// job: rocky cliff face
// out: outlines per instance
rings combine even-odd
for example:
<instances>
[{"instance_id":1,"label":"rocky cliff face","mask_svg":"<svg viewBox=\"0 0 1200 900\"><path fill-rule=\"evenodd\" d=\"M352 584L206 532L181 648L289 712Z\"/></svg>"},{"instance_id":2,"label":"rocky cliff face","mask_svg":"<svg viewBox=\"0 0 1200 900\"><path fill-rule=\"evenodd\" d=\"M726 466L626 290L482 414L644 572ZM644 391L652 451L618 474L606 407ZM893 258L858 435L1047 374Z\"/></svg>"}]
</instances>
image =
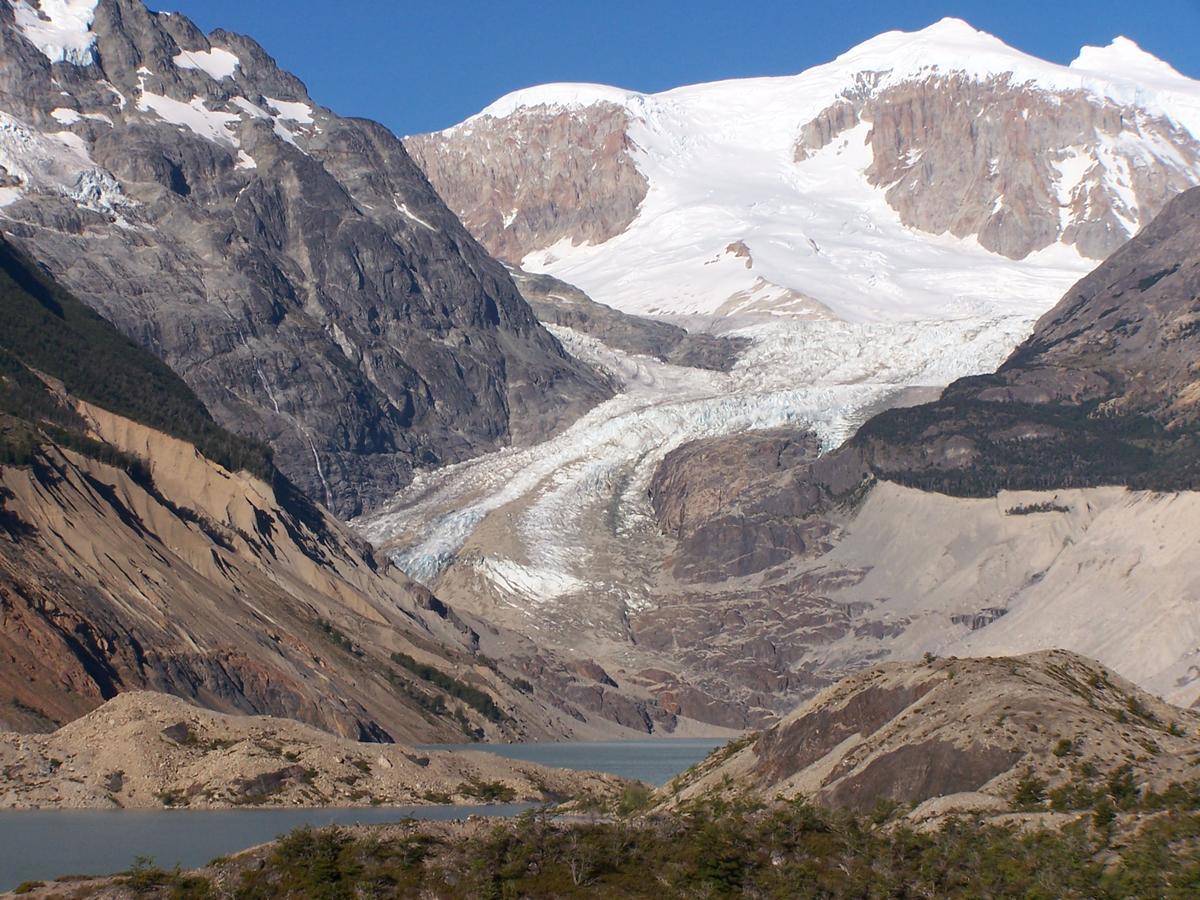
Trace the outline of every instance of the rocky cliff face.
<instances>
[{"instance_id":1,"label":"rocky cliff face","mask_svg":"<svg viewBox=\"0 0 1200 900\"><path fill-rule=\"evenodd\" d=\"M800 477L806 463L816 459L821 449L819 438L809 433L785 429L755 432L686 444L668 454L657 469L649 489L650 501L661 529L677 541L673 562L673 575L690 582L718 581L755 574L797 556L817 551L830 528L826 522L808 516L820 500L820 490Z\"/></svg>"},{"instance_id":2,"label":"rocky cliff face","mask_svg":"<svg viewBox=\"0 0 1200 900\"><path fill-rule=\"evenodd\" d=\"M84 0L40 5L23 2L0 4L0 160L5 231L89 303L182 375L224 425L270 442L283 469L311 494L345 516L374 505L410 479L414 469L545 436L609 393L603 381L566 355L524 304L504 269L484 252L441 201L395 137L375 123L342 118L313 104L302 85L248 38L221 31L205 36L183 16L151 13L137 0Z\"/></svg>"},{"instance_id":3,"label":"rocky cliff face","mask_svg":"<svg viewBox=\"0 0 1200 900\"><path fill-rule=\"evenodd\" d=\"M633 355L649 356L674 365L728 372L751 341L742 337L717 336L688 330L662 320L627 314L593 300L578 288L552 276L513 270L514 282L541 322L546 324L569 329L595 338L606 346Z\"/></svg>"},{"instance_id":4,"label":"rocky cliff face","mask_svg":"<svg viewBox=\"0 0 1200 900\"><path fill-rule=\"evenodd\" d=\"M275 471L264 449L220 429L182 381L5 244L0 246L0 499L0 728L46 731L132 689L170 693L219 711L293 717L354 740L451 739L460 735L540 733L555 717L532 712L540 702L516 689L512 678L476 659L479 630L400 573L376 562L370 550Z\"/></svg>"},{"instance_id":5,"label":"rocky cliff face","mask_svg":"<svg viewBox=\"0 0 1200 900\"><path fill-rule=\"evenodd\" d=\"M1017 260L1056 243L1074 245L1082 256L1102 260L1155 217L1171 197L1195 184L1200 165L1200 143L1165 114L1154 115L1079 91L1043 91L1001 75L982 80L954 75L935 76L858 96L852 91L803 127L794 152L799 163L864 121L871 125L867 137L873 161L865 173L872 184L885 189L887 202L908 226L935 234L974 235L986 249Z\"/></svg>"},{"instance_id":6,"label":"rocky cliff face","mask_svg":"<svg viewBox=\"0 0 1200 900\"><path fill-rule=\"evenodd\" d=\"M1076 286L1037 325L1034 332L994 375L964 379L950 386L937 403L881 415L864 426L845 453L861 453L880 477L956 493L986 495L1002 488L1045 488L1114 483L1162 490L1195 489L1200 483L1200 445L1197 433L1200 372L1195 364L1200 347L1200 254L1200 190L1193 189L1173 199L1155 221Z\"/></svg>"},{"instance_id":7,"label":"rocky cliff face","mask_svg":"<svg viewBox=\"0 0 1200 900\"><path fill-rule=\"evenodd\" d=\"M1197 715L1162 703L1093 661L1058 650L1012 658L950 659L876 667L847 678L810 700L778 724L690 772L677 785L676 797L691 797L731 785L765 798L804 796L834 806L869 810L881 801L915 805L914 818L949 811L997 812L1021 808L1045 809L1046 792L1065 787L1101 791L1125 770L1132 790L1159 789L1196 778ZM1019 784L1037 779L1039 795L1018 795Z\"/></svg>"},{"instance_id":8,"label":"rocky cliff face","mask_svg":"<svg viewBox=\"0 0 1200 900\"><path fill-rule=\"evenodd\" d=\"M546 106L521 110L508 120L486 116L473 119L446 133L410 136L404 144L449 206L459 214L464 224L496 257L517 265L529 252L566 240L572 243L601 243L626 230L647 192L647 181L634 164L629 111L614 103L601 103L584 111Z\"/></svg>"}]
</instances>

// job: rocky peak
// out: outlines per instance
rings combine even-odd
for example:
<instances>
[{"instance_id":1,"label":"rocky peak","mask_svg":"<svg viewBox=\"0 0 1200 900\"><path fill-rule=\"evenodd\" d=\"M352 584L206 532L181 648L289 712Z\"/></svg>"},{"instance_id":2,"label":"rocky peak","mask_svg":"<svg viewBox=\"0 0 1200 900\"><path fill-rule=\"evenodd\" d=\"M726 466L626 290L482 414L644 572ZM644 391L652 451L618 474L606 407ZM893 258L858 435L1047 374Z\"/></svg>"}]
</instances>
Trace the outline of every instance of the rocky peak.
<instances>
[{"instance_id":1,"label":"rocky peak","mask_svg":"<svg viewBox=\"0 0 1200 900\"><path fill-rule=\"evenodd\" d=\"M181 373L223 424L270 442L283 469L312 494L346 516L378 503L410 479L415 469L550 433L611 392L602 378L571 358L534 317L502 266L488 256L443 204L393 134L375 123L343 118L314 104L301 81L280 69L255 41L219 30L206 36L182 15L153 13L137 0L32 4L21 0L0 4L0 192L7 232L79 295Z\"/></svg>"}]
</instances>

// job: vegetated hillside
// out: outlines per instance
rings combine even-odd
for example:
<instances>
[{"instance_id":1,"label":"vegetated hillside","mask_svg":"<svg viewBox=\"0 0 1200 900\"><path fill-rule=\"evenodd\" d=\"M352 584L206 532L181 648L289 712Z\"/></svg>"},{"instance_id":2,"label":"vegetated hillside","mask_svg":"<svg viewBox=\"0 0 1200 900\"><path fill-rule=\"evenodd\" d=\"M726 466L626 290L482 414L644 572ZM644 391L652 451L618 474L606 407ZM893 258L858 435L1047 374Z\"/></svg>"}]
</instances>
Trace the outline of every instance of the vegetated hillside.
<instances>
[{"instance_id":1,"label":"vegetated hillside","mask_svg":"<svg viewBox=\"0 0 1200 900\"><path fill-rule=\"evenodd\" d=\"M0 764L7 776L0 786L0 808L190 808L401 805L559 800L582 796L601 798L619 794L620 780L612 776L552 769L481 753L421 752L403 744L364 744L285 719L213 713L160 693L132 692L119 695L98 709L48 735L0 734Z\"/></svg>"},{"instance_id":2,"label":"vegetated hillside","mask_svg":"<svg viewBox=\"0 0 1200 900\"><path fill-rule=\"evenodd\" d=\"M0 337L0 364L5 378L0 384L0 408L6 421L0 460L11 463L30 463L44 433L86 452L90 448L83 420L60 401L63 392L196 446L207 458L231 470L246 470L271 483L278 477L267 446L234 435L217 425L193 392L160 359L138 348L100 316L62 288L4 238L0 237L0 302L5 328ZM34 372L54 379L62 388L57 392Z\"/></svg>"},{"instance_id":3,"label":"vegetated hillside","mask_svg":"<svg viewBox=\"0 0 1200 900\"><path fill-rule=\"evenodd\" d=\"M1178 195L1155 220L1067 293L996 373L953 383L936 403L884 412L865 424L843 453L859 453L878 476L926 489L967 496L988 496L1004 489L1046 489L1116 484L1134 488L1171 491L1200 488L1200 258L1200 188Z\"/></svg>"},{"instance_id":4,"label":"vegetated hillside","mask_svg":"<svg viewBox=\"0 0 1200 900\"><path fill-rule=\"evenodd\" d=\"M889 663L851 675L825 690L770 729L736 741L663 789L659 798L671 805L712 792L753 795L764 799L806 797L828 805L868 811L882 803L905 805L914 821L962 810L993 814L1026 808L1068 810L1084 808L1116 777L1127 781L1132 792L1162 791L1172 784L1193 783L1200 775L1200 714L1168 705L1095 662L1065 651L1046 651L1016 657L927 659L924 663Z\"/></svg>"},{"instance_id":5,"label":"vegetated hillside","mask_svg":"<svg viewBox=\"0 0 1200 900\"><path fill-rule=\"evenodd\" d=\"M513 681L475 657L478 635L471 625L397 571L380 568L368 549L274 469L267 449L222 430L179 377L54 283L23 255L0 242L0 509L0 723L19 730L47 730L87 712L121 692L146 689L172 693L217 710L293 717L360 740L524 733L528 727L554 727Z\"/></svg>"},{"instance_id":6,"label":"vegetated hillside","mask_svg":"<svg viewBox=\"0 0 1200 900\"><path fill-rule=\"evenodd\" d=\"M89 305L179 373L223 426L271 445L280 468L308 494L343 516L359 514L410 481L415 468L457 461L500 446L542 439L612 393L602 378L572 358L536 320L501 264L491 259L440 200L396 137L375 122L341 117L314 104L301 81L281 69L253 39L218 30L206 36L183 15L152 12L139 0L58 2L0 3L0 196L7 235Z\"/></svg>"}]
</instances>

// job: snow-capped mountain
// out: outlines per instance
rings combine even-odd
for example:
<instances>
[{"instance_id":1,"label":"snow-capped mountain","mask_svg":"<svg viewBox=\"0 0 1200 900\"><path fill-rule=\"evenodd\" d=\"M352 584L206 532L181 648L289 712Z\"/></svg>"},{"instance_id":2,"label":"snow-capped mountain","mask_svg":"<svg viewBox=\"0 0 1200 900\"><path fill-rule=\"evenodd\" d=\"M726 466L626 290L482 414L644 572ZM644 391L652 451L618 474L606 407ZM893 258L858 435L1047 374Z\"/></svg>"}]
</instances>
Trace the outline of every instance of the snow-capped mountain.
<instances>
[{"instance_id":1,"label":"snow-capped mountain","mask_svg":"<svg viewBox=\"0 0 1200 900\"><path fill-rule=\"evenodd\" d=\"M719 315L757 311L780 315L876 320L943 317L981 310L1029 315L1043 312L1067 287L1149 221L1173 194L1200 181L1200 86L1122 37L1103 48L1085 47L1069 66L1054 65L1021 52L957 19L945 19L917 33L888 32L797 76L701 84L650 95L599 85L553 84L514 92L447 132L409 137L405 143L443 197L493 255L577 284L598 301L639 313Z\"/></svg>"}]
</instances>

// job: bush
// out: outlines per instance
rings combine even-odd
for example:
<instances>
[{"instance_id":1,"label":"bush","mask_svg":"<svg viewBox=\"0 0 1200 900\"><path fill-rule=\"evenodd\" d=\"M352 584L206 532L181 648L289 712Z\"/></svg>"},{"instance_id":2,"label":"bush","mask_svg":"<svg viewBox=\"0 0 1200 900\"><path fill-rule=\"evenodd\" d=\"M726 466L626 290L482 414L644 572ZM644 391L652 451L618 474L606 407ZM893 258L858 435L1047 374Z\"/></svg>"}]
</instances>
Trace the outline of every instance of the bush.
<instances>
[{"instance_id":1,"label":"bush","mask_svg":"<svg viewBox=\"0 0 1200 900\"><path fill-rule=\"evenodd\" d=\"M1013 802L1018 808L1027 809L1043 806L1046 799L1046 781L1031 775L1027 775L1018 782L1014 795Z\"/></svg>"},{"instance_id":2,"label":"bush","mask_svg":"<svg viewBox=\"0 0 1200 900\"><path fill-rule=\"evenodd\" d=\"M491 696L484 691L469 685L443 672L431 665L417 662L412 656L397 652L390 655L392 662L411 672L422 680L434 685L452 697L461 700L491 721L496 722L506 721L507 717Z\"/></svg>"},{"instance_id":3,"label":"bush","mask_svg":"<svg viewBox=\"0 0 1200 900\"><path fill-rule=\"evenodd\" d=\"M641 782L633 782L625 786L616 809L617 814L624 817L636 814L648 808L653 798L653 789Z\"/></svg>"}]
</instances>

